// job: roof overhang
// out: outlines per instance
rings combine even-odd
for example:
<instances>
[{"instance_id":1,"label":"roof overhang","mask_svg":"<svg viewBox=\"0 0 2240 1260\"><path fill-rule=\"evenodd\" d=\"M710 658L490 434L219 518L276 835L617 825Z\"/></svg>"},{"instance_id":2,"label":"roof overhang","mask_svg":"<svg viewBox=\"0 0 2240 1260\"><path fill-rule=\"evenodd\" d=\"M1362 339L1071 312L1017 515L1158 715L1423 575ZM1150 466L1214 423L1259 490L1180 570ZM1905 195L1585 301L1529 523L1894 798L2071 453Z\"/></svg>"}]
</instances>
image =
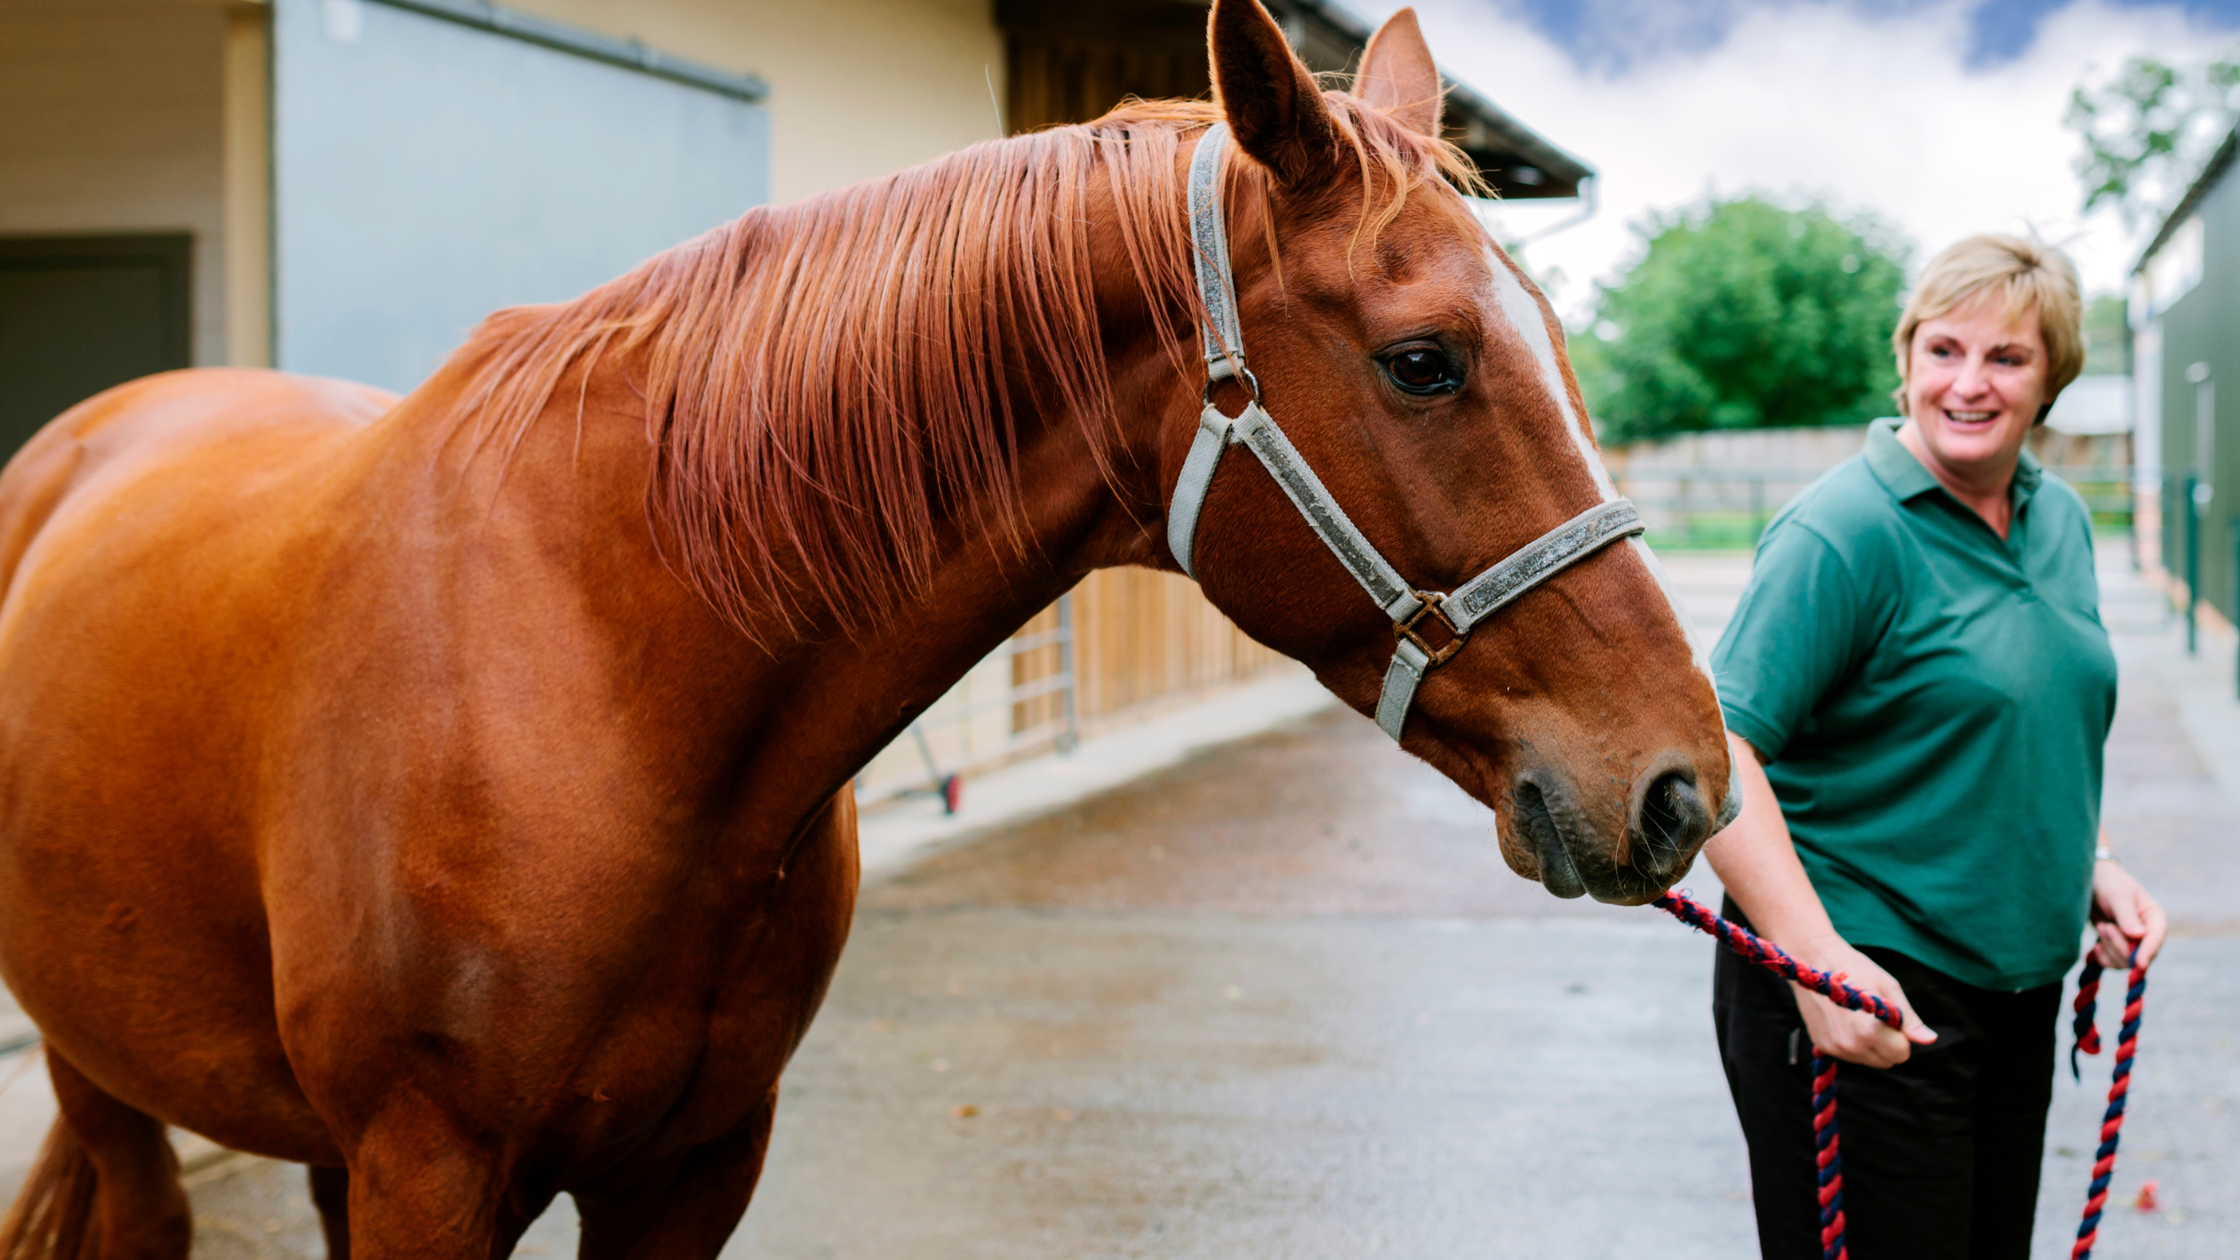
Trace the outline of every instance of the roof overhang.
<instances>
[{"instance_id":1,"label":"roof overhang","mask_svg":"<svg viewBox=\"0 0 2240 1260\"><path fill-rule=\"evenodd\" d=\"M1161 92L1120 82L1107 108L1125 94L1203 93L1211 89L1204 59L1206 14L1211 0L996 0L996 21L1011 37L1123 50L1138 57L1162 59ZM1498 195L1507 199L1576 198L1595 171L1547 140L1471 87L1449 78L1444 118L1447 138L1466 153ZM1307 66L1318 73L1347 73L1355 68L1372 31L1359 17L1329 0L1262 0Z\"/></svg>"}]
</instances>

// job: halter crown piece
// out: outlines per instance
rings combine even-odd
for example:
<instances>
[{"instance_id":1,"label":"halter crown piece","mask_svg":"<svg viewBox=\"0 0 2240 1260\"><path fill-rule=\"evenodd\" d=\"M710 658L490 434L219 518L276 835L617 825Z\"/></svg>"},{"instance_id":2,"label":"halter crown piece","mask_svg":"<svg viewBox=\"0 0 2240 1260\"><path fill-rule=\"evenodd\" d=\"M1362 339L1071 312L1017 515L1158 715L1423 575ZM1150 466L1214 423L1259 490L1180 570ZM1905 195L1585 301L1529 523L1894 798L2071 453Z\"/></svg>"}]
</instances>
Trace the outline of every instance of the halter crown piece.
<instances>
[{"instance_id":1,"label":"halter crown piece","mask_svg":"<svg viewBox=\"0 0 2240 1260\"><path fill-rule=\"evenodd\" d=\"M1398 742L1415 693L1426 673L1458 651L1473 628L1511 600L1617 539L1644 532L1644 524L1630 500L1615 498L1580 513L1445 595L1412 587L1361 533L1262 406L1258 382L1245 365L1221 195L1222 163L1229 143L1226 124L1216 123L1205 132L1194 154L1187 189L1188 215L1194 242L1195 275L1206 318L1202 331L1208 378L1199 427L1175 487L1168 519L1169 546L1184 572L1195 578L1194 539L1204 500L1227 447L1242 443L1257 457L1317 535L1392 622L1398 643L1384 680L1376 712L1378 726ZM1253 396L1239 416L1228 417L1211 401L1214 384L1235 377L1245 383ZM1434 618L1446 628L1445 642L1434 644L1418 630L1425 620Z\"/></svg>"}]
</instances>

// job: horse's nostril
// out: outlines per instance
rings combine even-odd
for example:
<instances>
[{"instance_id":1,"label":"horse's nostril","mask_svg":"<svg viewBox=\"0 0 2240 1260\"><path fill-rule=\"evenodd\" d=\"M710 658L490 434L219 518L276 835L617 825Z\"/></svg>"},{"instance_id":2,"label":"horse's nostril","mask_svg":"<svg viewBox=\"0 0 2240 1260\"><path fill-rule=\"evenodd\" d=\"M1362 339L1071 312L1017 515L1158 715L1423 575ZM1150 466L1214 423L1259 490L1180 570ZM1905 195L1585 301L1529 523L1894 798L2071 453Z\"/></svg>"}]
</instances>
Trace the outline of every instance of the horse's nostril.
<instances>
[{"instance_id":1,"label":"horse's nostril","mask_svg":"<svg viewBox=\"0 0 2240 1260\"><path fill-rule=\"evenodd\" d=\"M1711 833L1711 818L1689 773L1671 770L1652 781L1644 794L1631 831L1634 844L1633 865L1644 874L1658 879L1676 870Z\"/></svg>"}]
</instances>

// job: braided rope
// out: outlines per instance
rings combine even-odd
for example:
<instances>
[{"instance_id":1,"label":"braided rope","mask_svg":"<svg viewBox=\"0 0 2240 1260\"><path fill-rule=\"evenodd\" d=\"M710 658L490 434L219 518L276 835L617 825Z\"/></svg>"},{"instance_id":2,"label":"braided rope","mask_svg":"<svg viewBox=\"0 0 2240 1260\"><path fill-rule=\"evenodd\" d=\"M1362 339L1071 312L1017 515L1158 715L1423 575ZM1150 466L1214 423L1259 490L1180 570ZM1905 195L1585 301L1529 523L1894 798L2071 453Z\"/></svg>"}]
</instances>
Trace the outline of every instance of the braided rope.
<instances>
[{"instance_id":1,"label":"braided rope","mask_svg":"<svg viewBox=\"0 0 2240 1260\"><path fill-rule=\"evenodd\" d=\"M1750 931L1718 915L1680 893L1667 892L1653 903L1693 928L1711 935L1745 961L1823 996L1850 1010L1867 1011L1892 1028L1901 1027L1903 1017L1878 996L1850 986L1841 973L1826 973L1802 963ZM1813 1122L1823 1260L1848 1260L1835 1084L1837 1060L1813 1047Z\"/></svg>"},{"instance_id":2,"label":"braided rope","mask_svg":"<svg viewBox=\"0 0 2240 1260\"><path fill-rule=\"evenodd\" d=\"M2078 992L2072 1004L2073 1013L2072 1030L2074 1038L2070 1059L2073 1078L2081 1082L2081 1070L2078 1054L2098 1055L2101 1045L2095 1024L2097 994L2104 969L2095 951L2089 951L2080 977Z\"/></svg>"},{"instance_id":3,"label":"braided rope","mask_svg":"<svg viewBox=\"0 0 2240 1260\"><path fill-rule=\"evenodd\" d=\"M2141 1020L2147 970L2138 961L2135 947L2130 958L2129 983L2116 1046L2111 1086L2084 1210L2071 1260L2088 1260L2094 1247L2113 1172L2127 1102L2129 1082ZM2097 1054L2100 1046L2094 1021L2098 986L2103 969L2095 952L2087 957L2075 1002L2077 1042L2071 1057L2073 1071L2077 1070L2077 1052Z\"/></svg>"},{"instance_id":4,"label":"braided rope","mask_svg":"<svg viewBox=\"0 0 2240 1260\"><path fill-rule=\"evenodd\" d=\"M1901 1026L1901 1016L1878 997L1848 985L1843 974L1823 972L1799 962L1774 945L1702 906L1682 893L1667 892L1653 903L1689 926L1710 935L1742 959L1852 1010L1866 1010L1894 1029ZM2110 1090L2086 1205L2070 1260L2089 1260L2105 1205L2126 1108L2130 1076L2142 1014L2147 975L2134 947ZM1847 1260L1835 1084L1837 1061L1813 1047L1813 1120L1823 1260ZM2074 1003L2072 1070L2081 1079L2078 1054L2098 1054L2101 1044L2095 1024L2098 987L2104 970L2095 952L2087 955Z\"/></svg>"},{"instance_id":5,"label":"braided rope","mask_svg":"<svg viewBox=\"0 0 2240 1260\"><path fill-rule=\"evenodd\" d=\"M1826 973L1799 962L1777 947L1744 928L1721 917L1681 893L1666 892L1653 903L1695 929L1714 936L1720 943L1747 961L1782 978L1798 984L1850 1010L1865 1011L1892 1028L1902 1027L1902 1017L1878 996L1850 986L1843 975Z\"/></svg>"},{"instance_id":6,"label":"braided rope","mask_svg":"<svg viewBox=\"0 0 2240 1260\"><path fill-rule=\"evenodd\" d=\"M1836 1124L1835 1076L1838 1061L1819 1053L1816 1046L1813 1058L1813 1121L1816 1152L1818 1199L1824 1260L1847 1260L1846 1227L1843 1209L1840 1139Z\"/></svg>"}]
</instances>

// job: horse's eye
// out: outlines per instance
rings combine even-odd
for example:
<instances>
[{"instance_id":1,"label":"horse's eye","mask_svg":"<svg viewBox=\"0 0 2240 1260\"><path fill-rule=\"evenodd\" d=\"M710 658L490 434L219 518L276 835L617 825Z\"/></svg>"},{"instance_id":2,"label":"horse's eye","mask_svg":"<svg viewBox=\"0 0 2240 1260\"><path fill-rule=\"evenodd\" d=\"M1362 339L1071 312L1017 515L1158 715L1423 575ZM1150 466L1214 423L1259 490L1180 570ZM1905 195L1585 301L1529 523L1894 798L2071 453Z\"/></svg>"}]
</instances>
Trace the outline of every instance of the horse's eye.
<instances>
[{"instance_id":1,"label":"horse's eye","mask_svg":"<svg viewBox=\"0 0 2240 1260\"><path fill-rule=\"evenodd\" d=\"M1432 395L1450 392L1461 387L1460 373L1446 354L1435 346L1415 345L1402 348L1385 357L1385 368L1389 377L1397 387L1411 394Z\"/></svg>"}]
</instances>

